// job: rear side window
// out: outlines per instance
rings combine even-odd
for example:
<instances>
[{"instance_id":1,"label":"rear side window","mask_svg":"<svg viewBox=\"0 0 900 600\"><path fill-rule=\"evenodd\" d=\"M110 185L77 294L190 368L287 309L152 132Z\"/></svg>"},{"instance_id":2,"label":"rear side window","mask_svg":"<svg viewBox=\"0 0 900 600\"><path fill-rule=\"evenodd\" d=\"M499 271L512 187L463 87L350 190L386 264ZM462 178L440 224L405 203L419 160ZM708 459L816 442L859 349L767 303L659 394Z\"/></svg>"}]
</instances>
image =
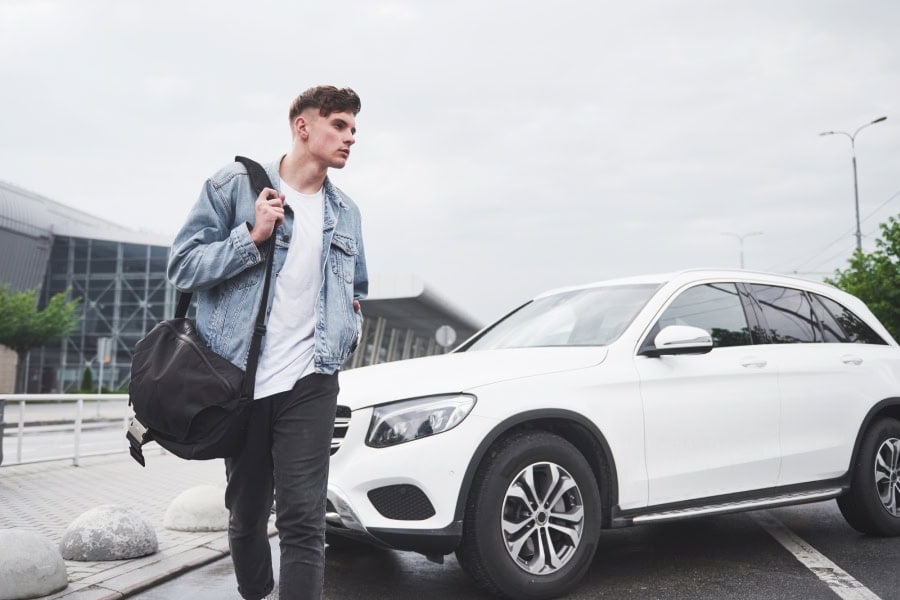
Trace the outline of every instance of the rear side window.
<instances>
[{"instance_id":1,"label":"rear side window","mask_svg":"<svg viewBox=\"0 0 900 600\"><path fill-rule=\"evenodd\" d=\"M860 318L844 306L828 298L815 294L811 294L813 301L813 306L822 326L826 342L861 343L885 345L887 342L880 337L877 333Z\"/></svg>"},{"instance_id":2,"label":"rear side window","mask_svg":"<svg viewBox=\"0 0 900 600\"><path fill-rule=\"evenodd\" d=\"M813 311L818 320L826 343L843 343L850 342L843 328L830 311L825 307L824 303L827 299L815 294L811 294Z\"/></svg>"},{"instance_id":3,"label":"rear side window","mask_svg":"<svg viewBox=\"0 0 900 600\"><path fill-rule=\"evenodd\" d=\"M774 343L810 343L822 341L810 303L805 293L800 290L776 286L749 284L750 288L757 304L760 308L766 325L765 329L770 341Z\"/></svg>"},{"instance_id":4,"label":"rear side window","mask_svg":"<svg viewBox=\"0 0 900 600\"><path fill-rule=\"evenodd\" d=\"M647 342L651 343L656 334L663 328L670 325L687 325L701 328L711 333L715 347L750 345L751 341L747 321L736 286L732 283L719 283L695 286L681 293L664 312L649 336Z\"/></svg>"}]
</instances>

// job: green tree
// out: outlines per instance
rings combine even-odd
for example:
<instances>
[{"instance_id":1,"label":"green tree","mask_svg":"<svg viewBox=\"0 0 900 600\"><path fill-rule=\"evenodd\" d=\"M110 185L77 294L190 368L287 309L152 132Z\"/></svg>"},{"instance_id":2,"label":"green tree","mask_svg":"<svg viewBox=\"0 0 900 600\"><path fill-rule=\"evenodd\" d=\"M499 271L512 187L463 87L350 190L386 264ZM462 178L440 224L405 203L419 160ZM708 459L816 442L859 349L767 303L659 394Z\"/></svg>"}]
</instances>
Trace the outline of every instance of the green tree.
<instances>
[{"instance_id":1,"label":"green tree","mask_svg":"<svg viewBox=\"0 0 900 600\"><path fill-rule=\"evenodd\" d=\"M896 217L890 217L887 222L881 224L881 237L876 240L876 249L868 253L857 250L849 260L849 267L844 270L836 270L834 278L825 281L858 297L866 303L895 339L900 339L900 220Z\"/></svg>"},{"instance_id":2,"label":"green tree","mask_svg":"<svg viewBox=\"0 0 900 600\"><path fill-rule=\"evenodd\" d=\"M24 369L25 357L31 349L40 347L57 340L74 330L78 322L78 300L68 300L68 291L59 293L51 297L46 307L39 311L37 304L37 289L25 291L14 291L7 285L0 285L0 343L14 350L18 356L15 390L18 394L24 390Z\"/></svg>"},{"instance_id":3,"label":"green tree","mask_svg":"<svg viewBox=\"0 0 900 600\"><path fill-rule=\"evenodd\" d=\"M96 391L94 386L93 377L92 371L90 367L85 367L81 383L80 390L83 393L91 393Z\"/></svg>"},{"instance_id":4,"label":"green tree","mask_svg":"<svg viewBox=\"0 0 900 600\"><path fill-rule=\"evenodd\" d=\"M46 307L39 311L37 301L37 289L19 292L12 289L3 283L0 287L0 345L7 346L16 352L18 357L15 387L16 392L23 392L26 377L25 368L26 356L31 349L43 346L65 336L75 328L78 322L78 300L68 300L68 290L51 297ZM4 401L0 400L0 440L3 434ZM2 445L0 445L0 465L3 459Z\"/></svg>"}]
</instances>

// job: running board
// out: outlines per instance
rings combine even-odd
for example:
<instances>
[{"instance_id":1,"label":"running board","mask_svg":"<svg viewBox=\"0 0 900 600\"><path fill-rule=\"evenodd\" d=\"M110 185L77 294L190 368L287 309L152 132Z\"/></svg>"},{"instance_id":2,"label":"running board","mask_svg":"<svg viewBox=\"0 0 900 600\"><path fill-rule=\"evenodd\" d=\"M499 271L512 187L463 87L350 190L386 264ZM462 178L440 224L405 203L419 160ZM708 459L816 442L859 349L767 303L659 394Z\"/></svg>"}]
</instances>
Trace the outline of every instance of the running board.
<instances>
[{"instance_id":1,"label":"running board","mask_svg":"<svg viewBox=\"0 0 900 600\"><path fill-rule=\"evenodd\" d=\"M625 519L629 520L635 525L644 523L670 521L702 516L769 508L785 505L792 505L825 500L837 497L843 493L843 488L830 488L828 489L788 494L752 500L732 502L687 508L644 514Z\"/></svg>"}]
</instances>

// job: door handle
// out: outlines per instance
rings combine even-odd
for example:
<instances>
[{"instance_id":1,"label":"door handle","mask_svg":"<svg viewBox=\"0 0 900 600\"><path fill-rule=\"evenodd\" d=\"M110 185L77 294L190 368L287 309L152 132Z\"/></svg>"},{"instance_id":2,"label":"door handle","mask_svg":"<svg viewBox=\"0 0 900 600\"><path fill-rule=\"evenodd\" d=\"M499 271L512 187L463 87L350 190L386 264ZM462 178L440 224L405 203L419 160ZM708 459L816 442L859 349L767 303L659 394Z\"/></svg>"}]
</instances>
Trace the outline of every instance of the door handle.
<instances>
[{"instance_id":1,"label":"door handle","mask_svg":"<svg viewBox=\"0 0 900 600\"><path fill-rule=\"evenodd\" d=\"M756 357L746 357L741 359L741 366L748 368L761 368L767 366L767 361L764 359Z\"/></svg>"},{"instance_id":2,"label":"door handle","mask_svg":"<svg viewBox=\"0 0 900 600\"><path fill-rule=\"evenodd\" d=\"M860 357L851 355L844 355L841 360L844 364L858 366L862 364L864 360Z\"/></svg>"}]
</instances>

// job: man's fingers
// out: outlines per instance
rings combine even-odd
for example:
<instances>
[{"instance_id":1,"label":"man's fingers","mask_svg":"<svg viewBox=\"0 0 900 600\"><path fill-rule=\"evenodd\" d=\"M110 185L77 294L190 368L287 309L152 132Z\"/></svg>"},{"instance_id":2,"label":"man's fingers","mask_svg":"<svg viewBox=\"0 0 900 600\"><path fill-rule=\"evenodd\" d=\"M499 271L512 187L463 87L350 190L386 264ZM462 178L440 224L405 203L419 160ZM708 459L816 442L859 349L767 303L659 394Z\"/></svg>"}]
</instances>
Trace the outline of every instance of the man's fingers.
<instances>
[{"instance_id":1,"label":"man's fingers","mask_svg":"<svg viewBox=\"0 0 900 600\"><path fill-rule=\"evenodd\" d=\"M263 189L257 199L257 205L265 206L282 207L284 206L285 195L278 193L275 189L267 187Z\"/></svg>"},{"instance_id":2,"label":"man's fingers","mask_svg":"<svg viewBox=\"0 0 900 600\"><path fill-rule=\"evenodd\" d=\"M284 207L280 205L276 205L274 200L270 201L262 201L257 205L256 210L257 219L261 218L266 220L278 218L283 218L285 211Z\"/></svg>"},{"instance_id":3,"label":"man's fingers","mask_svg":"<svg viewBox=\"0 0 900 600\"><path fill-rule=\"evenodd\" d=\"M274 189L269 187L265 187L260 193L257 199L258 200L266 201L270 199L275 198L279 196L278 192Z\"/></svg>"}]
</instances>

